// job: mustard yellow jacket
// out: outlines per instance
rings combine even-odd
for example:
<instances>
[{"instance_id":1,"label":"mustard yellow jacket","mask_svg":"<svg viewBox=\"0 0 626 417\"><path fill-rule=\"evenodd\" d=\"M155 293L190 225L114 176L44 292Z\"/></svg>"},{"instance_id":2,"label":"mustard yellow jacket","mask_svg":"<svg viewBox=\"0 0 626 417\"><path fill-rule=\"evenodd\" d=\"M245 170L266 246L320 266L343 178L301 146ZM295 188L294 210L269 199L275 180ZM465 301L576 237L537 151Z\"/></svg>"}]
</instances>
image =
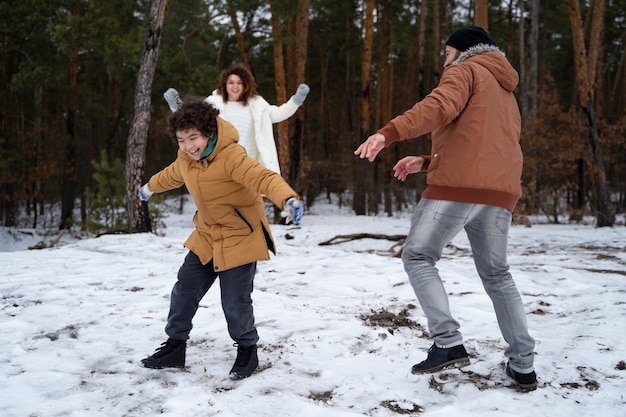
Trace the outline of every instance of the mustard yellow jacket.
<instances>
[{"instance_id":1,"label":"mustard yellow jacket","mask_svg":"<svg viewBox=\"0 0 626 417\"><path fill-rule=\"evenodd\" d=\"M196 254L204 265L213 260L214 271L219 272L259 260L269 260L269 250L276 254L275 245L264 210L262 194L266 195L276 205L282 208L287 199L299 196L277 173L265 168L253 159L247 156L243 147L238 144L238 133L230 123L218 117L218 139L214 150L205 160L197 161L179 149L176 160L163 170L152 176L148 184L150 190L157 193L179 188L184 184L195 202L197 210L194 219L195 229L183 245Z\"/></svg>"}]
</instances>

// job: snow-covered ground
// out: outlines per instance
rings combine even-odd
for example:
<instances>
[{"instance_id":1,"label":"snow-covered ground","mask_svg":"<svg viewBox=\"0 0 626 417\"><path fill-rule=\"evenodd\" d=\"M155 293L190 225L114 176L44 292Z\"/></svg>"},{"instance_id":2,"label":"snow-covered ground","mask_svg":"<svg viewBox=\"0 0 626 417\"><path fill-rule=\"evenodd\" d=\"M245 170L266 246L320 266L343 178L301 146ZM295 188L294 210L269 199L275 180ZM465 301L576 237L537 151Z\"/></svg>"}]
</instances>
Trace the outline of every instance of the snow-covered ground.
<instances>
[{"instance_id":1,"label":"snow-covered ground","mask_svg":"<svg viewBox=\"0 0 626 417\"><path fill-rule=\"evenodd\" d=\"M339 235L362 233L397 235L407 233L410 213L393 218L353 216L349 210L319 203L310 210L299 227L272 225L279 252L271 261L259 263L253 296L260 339L260 369L248 379L233 382L227 377L235 355L219 302L219 286L212 288L202 302L188 346L186 369L155 370L143 368L139 362L165 340L163 329L169 305L169 294L186 251L181 245L191 230L192 204L187 204L184 214L169 213L163 234L112 235L75 241L65 236L52 249L24 250L42 238L22 231L3 230L0 257L0 415L4 417L49 416L272 416L325 417L418 415L423 416L624 416L626 408L626 226L599 229L586 225L555 225L513 226L510 233L509 261L526 306L531 333L536 339L536 366L540 387L532 393L519 393L504 372L504 344L491 306L474 269L466 236L462 233L451 244L439 265L455 315L461 323L472 366L429 376L412 376L410 367L424 358L431 343L426 332L426 322L398 258L392 256L394 241L367 239L322 246L318 244Z\"/></svg>"}]
</instances>

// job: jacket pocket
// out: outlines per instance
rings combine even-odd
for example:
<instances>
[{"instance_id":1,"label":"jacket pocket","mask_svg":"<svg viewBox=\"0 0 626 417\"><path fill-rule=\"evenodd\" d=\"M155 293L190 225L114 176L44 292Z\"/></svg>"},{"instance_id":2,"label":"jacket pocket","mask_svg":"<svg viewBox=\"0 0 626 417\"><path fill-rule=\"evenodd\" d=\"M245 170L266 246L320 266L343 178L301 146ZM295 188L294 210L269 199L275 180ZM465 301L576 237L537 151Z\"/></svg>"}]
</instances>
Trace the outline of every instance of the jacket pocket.
<instances>
[{"instance_id":1,"label":"jacket pocket","mask_svg":"<svg viewBox=\"0 0 626 417\"><path fill-rule=\"evenodd\" d=\"M235 209L235 212L240 219L247 225L251 233L252 231L253 233L253 228L249 221L248 221L238 209Z\"/></svg>"}]
</instances>

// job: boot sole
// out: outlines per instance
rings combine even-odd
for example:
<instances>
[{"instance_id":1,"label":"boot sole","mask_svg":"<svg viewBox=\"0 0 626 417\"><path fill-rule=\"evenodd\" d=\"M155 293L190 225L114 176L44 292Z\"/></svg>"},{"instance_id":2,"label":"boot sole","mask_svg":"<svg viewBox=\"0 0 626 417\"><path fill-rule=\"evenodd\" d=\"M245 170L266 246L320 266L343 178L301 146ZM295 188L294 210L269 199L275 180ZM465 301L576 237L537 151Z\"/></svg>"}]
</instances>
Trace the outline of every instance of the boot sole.
<instances>
[{"instance_id":1,"label":"boot sole","mask_svg":"<svg viewBox=\"0 0 626 417\"><path fill-rule=\"evenodd\" d=\"M247 375L241 375L236 372L231 372L229 375L229 379L234 380L239 380L247 378L253 374Z\"/></svg>"},{"instance_id":2,"label":"boot sole","mask_svg":"<svg viewBox=\"0 0 626 417\"><path fill-rule=\"evenodd\" d=\"M180 365L164 366L152 366L144 364L144 367L150 369L163 369L174 368L181 369L185 367L184 365Z\"/></svg>"},{"instance_id":3,"label":"boot sole","mask_svg":"<svg viewBox=\"0 0 626 417\"><path fill-rule=\"evenodd\" d=\"M436 373L444 370L461 368L470 365L470 361L468 357L460 358L450 361L444 363L436 367L431 368L423 370L416 370L412 369L411 373L416 375L425 374Z\"/></svg>"},{"instance_id":4,"label":"boot sole","mask_svg":"<svg viewBox=\"0 0 626 417\"><path fill-rule=\"evenodd\" d=\"M184 364L166 365L157 365L155 364L153 365L149 363L142 361L142 365L146 368L153 369L157 369L176 368L184 368L185 366Z\"/></svg>"}]
</instances>

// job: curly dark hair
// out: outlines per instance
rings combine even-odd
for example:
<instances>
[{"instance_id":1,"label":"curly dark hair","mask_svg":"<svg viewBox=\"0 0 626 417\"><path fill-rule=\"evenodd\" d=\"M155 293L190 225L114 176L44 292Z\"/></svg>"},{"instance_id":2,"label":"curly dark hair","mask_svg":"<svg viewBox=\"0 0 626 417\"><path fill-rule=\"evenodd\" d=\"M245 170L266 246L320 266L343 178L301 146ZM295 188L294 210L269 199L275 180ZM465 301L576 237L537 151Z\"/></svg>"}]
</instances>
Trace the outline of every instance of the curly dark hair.
<instances>
[{"instance_id":1,"label":"curly dark hair","mask_svg":"<svg viewBox=\"0 0 626 417\"><path fill-rule=\"evenodd\" d=\"M226 86L229 75L236 75L241 78L243 85L243 90L238 101L242 101L245 106L248 100L253 97L259 95L254 77L250 71L244 66L240 64L235 64L222 72L216 88L218 93L222 96L224 102L228 102L228 96Z\"/></svg>"},{"instance_id":2,"label":"curly dark hair","mask_svg":"<svg viewBox=\"0 0 626 417\"><path fill-rule=\"evenodd\" d=\"M217 131L217 122L216 118L220 111L215 107L199 98L188 99L186 98L181 108L169 116L168 122L168 133L174 142L177 143L176 133L179 131L185 131L191 128L196 128L204 137L211 138Z\"/></svg>"}]
</instances>

